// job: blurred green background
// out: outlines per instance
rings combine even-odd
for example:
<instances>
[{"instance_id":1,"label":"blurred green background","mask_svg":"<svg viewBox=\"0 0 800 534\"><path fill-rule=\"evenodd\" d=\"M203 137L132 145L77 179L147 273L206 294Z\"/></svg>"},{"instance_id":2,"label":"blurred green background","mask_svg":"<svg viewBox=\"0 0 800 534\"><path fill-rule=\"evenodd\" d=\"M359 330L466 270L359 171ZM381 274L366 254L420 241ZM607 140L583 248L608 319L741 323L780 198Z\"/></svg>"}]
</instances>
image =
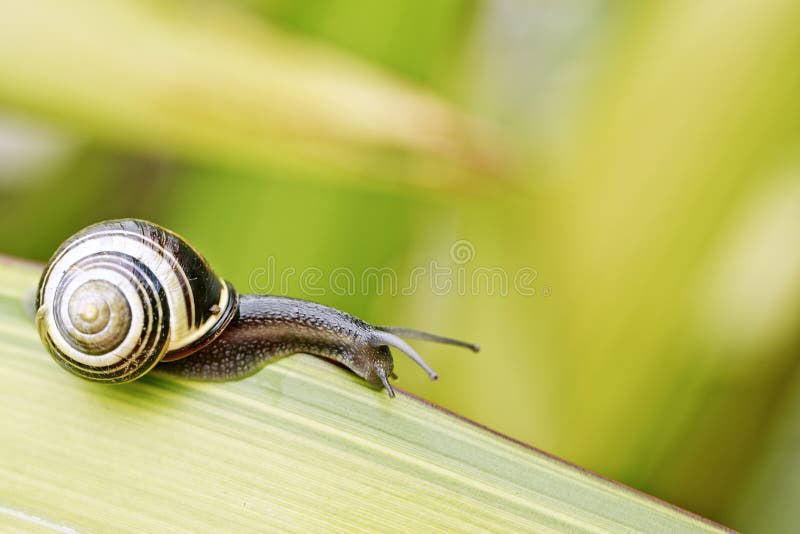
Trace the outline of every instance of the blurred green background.
<instances>
[{"instance_id":1,"label":"blurred green background","mask_svg":"<svg viewBox=\"0 0 800 534\"><path fill-rule=\"evenodd\" d=\"M800 522L800 369L800 31L800 3L793 0L636 2L525 0L462 1L180 0L164 1L10 0L0 15L0 253L45 261L63 239L86 224L112 217L145 217L185 235L240 292L265 290L260 272L295 270L286 292L344 309L374 323L415 327L481 342L479 356L440 346L416 344L443 378L433 384L407 360L398 361L399 386L509 435L735 528L764 532L789 531ZM401 287L378 289L359 278L371 269L392 269ZM358 284L347 293L330 286L337 268L351 269ZM450 287L430 284L430 263L449 270ZM298 273L319 268L313 292ZM417 269L427 269L414 290L402 291ZM521 290L513 277L522 270L528 275Z\"/></svg>"}]
</instances>

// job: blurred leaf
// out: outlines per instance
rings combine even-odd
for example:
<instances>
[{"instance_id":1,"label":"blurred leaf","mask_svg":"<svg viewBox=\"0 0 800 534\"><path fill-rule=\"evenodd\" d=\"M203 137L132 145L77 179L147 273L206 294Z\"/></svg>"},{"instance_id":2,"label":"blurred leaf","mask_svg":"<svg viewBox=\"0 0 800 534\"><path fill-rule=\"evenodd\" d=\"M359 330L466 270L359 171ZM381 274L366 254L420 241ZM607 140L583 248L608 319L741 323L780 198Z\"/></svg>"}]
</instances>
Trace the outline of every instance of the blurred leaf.
<instances>
[{"instance_id":1,"label":"blurred leaf","mask_svg":"<svg viewBox=\"0 0 800 534\"><path fill-rule=\"evenodd\" d=\"M88 383L68 375L50 361L24 311L21 300L36 281L41 268L4 259L0 264L0 414L4 423L0 437L0 524L29 529L36 525L85 530L243 530L328 529L419 532L433 529L456 531L686 532L721 531L725 529L502 437L404 394L392 400L336 367L308 355L284 359L245 381L224 384L184 382L157 376L119 387Z\"/></svg>"},{"instance_id":2,"label":"blurred leaf","mask_svg":"<svg viewBox=\"0 0 800 534\"><path fill-rule=\"evenodd\" d=\"M154 3L141 0L115 0L101 3L84 0L26 2L22 0L6 3L0 22L0 101L56 119L76 129L120 144L175 154L197 161L256 167L273 163L303 170L338 169L344 174L369 171L388 180L398 179L397 165L386 165L401 155L416 155L445 167L433 185L464 177L462 170L484 170L493 166L488 141L475 122L439 98L342 53L284 34L252 17L221 4Z\"/></svg>"},{"instance_id":3,"label":"blurred leaf","mask_svg":"<svg viewBox=\"0 0 800 534\"><path fill-rule=\"evenodd\" d=\"M559 387L558 411L562 446L559 453L671 500L690 502L712 517L719 517L742 480L742 467L750 460L774 387L754 375L736 377L736 367L755 358L780 361L768 353L782 350L785 340L773 339L771 347L759 342L754 354L730 358L729 345L709 335L707 320L699 320L697 311L708 294L709 276L717 268L730 228L737 228L738 218L787 151L795 149L800 117L798 101L800 41L800 3L792 0L772 0L761 2L651 2L636 24L617 35L595 87L558 175L564 185L562 218L564 310L571 317L558 336L564 343L558 351L568 357ZM744 253L761 255L766 246L774 259L797 247L796 235L777 232L778 237ZM774 276L772 293L796 291L792 276ZM779 274L769 262L757 262L754 280ZM736 303L743 314L761 314L762 308L751 300ZM777 325L761 325L764 332L787 332ZM783 371L775 366L768 375L778 379Z\"/></svg>"},{"instance_id":4,"label":"blurred leaf","mask_svg":"<svg viewBox=\"0 0 800 534\"><path fill-rule=\"evenodd\" d=\"M774 419L775 423L769 430L749 480L731 510L731 516L742 528L744 532L795 532L800 521L800 509L797 505L797 500L800 493L800 374L796 366L786 397L778 403L777 415Z\"/></svg>"},{"instance_id":5,"label":"blurred leaf","mask_svg":"<svg viewBox=\"0 0 800 534\"><path fill-rule=\"evenodd\" d=\"M476 8L475 0L384 0L380 2L366 2L358 0L270 0L262 8L278 23L336 44L422 83L433 84L444 82L461 60L459 52ZM265 4L259 0L243 0L250 4Z\"/></svg>"}]
</instances>

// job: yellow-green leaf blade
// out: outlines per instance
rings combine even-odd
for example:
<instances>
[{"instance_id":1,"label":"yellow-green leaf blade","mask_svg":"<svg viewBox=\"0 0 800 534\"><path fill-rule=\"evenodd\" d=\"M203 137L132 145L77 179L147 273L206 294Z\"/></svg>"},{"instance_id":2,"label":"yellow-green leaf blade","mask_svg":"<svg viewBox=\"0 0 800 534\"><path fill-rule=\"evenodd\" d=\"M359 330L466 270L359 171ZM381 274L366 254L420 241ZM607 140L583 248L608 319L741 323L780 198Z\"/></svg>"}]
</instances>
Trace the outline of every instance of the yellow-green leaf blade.
<instances>
[{"instance_id":1,"label":"yellow-green leaf blade","mask_svg":"<svg viewBox=\"0 0 800 534\"><path fill-rule=\"evenodd\" d=\"M403 153L442 164L445 169L478 169L490 164L483 139L478 143L474 121L437 96L345 54L281 32L231 5L194 3L188 10L179 3L157 3L144 0L85 1L11 1L0 18L0 103L37 113L109 142L162 153L173 154L207 164L254 168L277 164L302 171L338 170L344 177L369 170L386 161L380 155Z\"/></svg>"},{"instance_id":2,"label":"yellow-green leaf blade","mask_svg":"<svg viewBox=\"0 0 800 534\"><path fill-rule=\"evenodd\" d=\"M94 384L72 377L56 366L42 347L21 302L39 274L37 266L3 260L0 264L0 412L3 423L0 444L0 480L0 524L12 526L31 518L31 528L55 527L105 531L219 530L382 531L466 531L685 532L722 530L713 524L509 440L403 394L392 400L336 367L307 355L286 358L245 381L221 384L187 382L156 375L122 387Z\"/></svg>"}]
</instances>

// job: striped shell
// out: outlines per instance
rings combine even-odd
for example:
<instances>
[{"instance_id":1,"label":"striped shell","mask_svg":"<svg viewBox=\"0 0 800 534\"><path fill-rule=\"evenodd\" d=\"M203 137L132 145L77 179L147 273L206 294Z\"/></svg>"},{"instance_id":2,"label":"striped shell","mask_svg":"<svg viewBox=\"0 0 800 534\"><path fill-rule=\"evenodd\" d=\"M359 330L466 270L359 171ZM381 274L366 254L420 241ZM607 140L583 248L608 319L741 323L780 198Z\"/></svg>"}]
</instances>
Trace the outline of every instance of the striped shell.
<instances>
[{"instance_id":1,"label":"striped shell","mask_svg":"<svg viewBox=\"0 0 800 534\"><path fill-rule=\"evenodd\" d=\"M53 255L41 278L36 299L36 321L40 336L56 361L71 372L91 380L107 382L126 382L140 377L160 361L179 359L210 343L235 316L238 308L238 298L232 286L214 274L199 253L177 235L157 225L141 220L126 219L102 222L88 227L68 239Z\"/></svg>"}]
</instances>

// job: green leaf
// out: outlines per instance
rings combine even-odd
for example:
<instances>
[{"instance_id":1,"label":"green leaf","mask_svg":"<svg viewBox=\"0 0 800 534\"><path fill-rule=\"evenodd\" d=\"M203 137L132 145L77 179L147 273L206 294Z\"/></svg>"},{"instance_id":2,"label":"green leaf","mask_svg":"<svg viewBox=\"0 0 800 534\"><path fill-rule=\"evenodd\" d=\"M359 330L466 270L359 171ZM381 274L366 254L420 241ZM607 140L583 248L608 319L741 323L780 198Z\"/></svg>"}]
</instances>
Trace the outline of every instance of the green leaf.
<instances>
[{"instance_id":1,"label":"green leaf","mask_svg":"<svg viewBox=\"0 0 800 534\"><path fill-rule=\"evenodd\" d=\"M0 524L25 529L40 527L108 531L216 530L290 530L467 531L685 532L725 530L719 526L508 439L403 393L393 400L347 372L318 359L304 355L283 359L244 381L223 384L188 382L155 375L121 387L95 384L70 376L52 362L39 340L23 304L41 271L38 266L0 258L0 475Z\"/></svg>"},{"instance_id":2,"label":"green leaf","mask_svg":"<svg viewBox=\"0 0 800 534\"><path fill-rule=\"evenodd\" d=\"M733 520L747 532L794 532L800 522L800 511L797 505L797 497L800 493L800 449L797 445L800 440L800 372L795 370L786 391L778 403L776 416L763 436L763 451L754 460L747 480L732 507L734 511Z\"/></svg>"},{"instance_id":3,"label":"green leaf","mask_svg":"<svg viewBox=\"0 0 800 534\"><path fill-rule=\"evenodd\" d=\"M490 144L476 128L473 120L434 94L414 86L356 58L278 30L235 6L213 3L152 2L132 0L105 2L46 0L34 2L12 1L0 19L0 103L36 113L111 143L183 157L201 163L260 169L275 165L308 172L337 171L344 177L357 173L385 176L396 164L398 155L408 155L452 173L431 173L432 185L493 166L486 147Z\"/></svg>"}]
</instances>

